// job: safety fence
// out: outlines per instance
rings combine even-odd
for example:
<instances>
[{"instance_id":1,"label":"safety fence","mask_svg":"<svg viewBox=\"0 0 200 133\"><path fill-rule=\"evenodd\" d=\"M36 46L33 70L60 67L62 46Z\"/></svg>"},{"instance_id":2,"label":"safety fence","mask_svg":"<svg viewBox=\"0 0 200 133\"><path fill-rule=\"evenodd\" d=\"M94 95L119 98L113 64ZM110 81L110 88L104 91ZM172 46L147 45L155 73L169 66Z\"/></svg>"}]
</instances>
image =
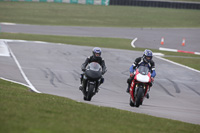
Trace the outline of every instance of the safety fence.
<instances>
[{"instance_id":1,"label":"safety fence","mask_svg":"<svg viewBox=\"0 0 200 133\"><path fill-rule=\"evenodd\" d=\"M153 7L160 7L169 8L186 9L200 9L200 2L185 2L181 1L177 2L179 1L173 2L174 1L169 1L165 0L167 1L150 0L110 0L110 5L119 5L132 6L136 6Z\"/></svg>"},{"instance_id":2,"label":"safety fence","mask_svg":"<svg viewBox=\"0 0 200 133\"><path fill-rule=\"evenodd\" d=\"M51 2L60 3L64 3L79 4L83 4L98 5L107 5L105 6L109 5L109 1L111 0L0 0L1 1L20 1L35 2Z\"/></svg>"}]
</instances>

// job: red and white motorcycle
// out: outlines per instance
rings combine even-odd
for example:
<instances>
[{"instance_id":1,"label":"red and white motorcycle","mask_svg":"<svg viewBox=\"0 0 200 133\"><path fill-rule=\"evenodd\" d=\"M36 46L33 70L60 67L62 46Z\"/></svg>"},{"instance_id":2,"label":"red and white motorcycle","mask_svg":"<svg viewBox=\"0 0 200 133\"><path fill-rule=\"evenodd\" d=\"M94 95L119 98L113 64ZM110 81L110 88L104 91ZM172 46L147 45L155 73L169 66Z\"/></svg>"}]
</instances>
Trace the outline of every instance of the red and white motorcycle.
<instances>
[{"instance_id":1,"label":"red and white motorcycle","mask_svg":"<svg viewBox=\"0 0 200 133\"><path fill-rule=\"evenodd\" d=\"M138 106L142 105L144 98L147 94L148 89L151 84L151 74L149 68L146 66L139 66L136 70L134 74L135 75L133 80L131 84L130 91L130 106L135 107L133 106L140 107Z\"/></svg>"}]
</instances>

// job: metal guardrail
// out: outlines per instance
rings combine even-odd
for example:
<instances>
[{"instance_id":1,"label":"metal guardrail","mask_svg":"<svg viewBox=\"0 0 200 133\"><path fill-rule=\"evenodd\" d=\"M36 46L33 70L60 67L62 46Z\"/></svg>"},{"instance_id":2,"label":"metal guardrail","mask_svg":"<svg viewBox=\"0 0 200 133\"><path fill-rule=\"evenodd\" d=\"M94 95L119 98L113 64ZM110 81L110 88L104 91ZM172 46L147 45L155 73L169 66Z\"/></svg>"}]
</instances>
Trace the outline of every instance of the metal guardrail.
<instances>
[{"instance_id":1,"label":"metal guardrail","mask_svg":"<svg viewBox=\"0 0 200 133\"><path fill-rule=\"evenodd\" d=\"M183 2L179 1L175 2L171 1L162 1L140 0L110 0L110 5L119 5L132 6L136 6L153 7L159 7L168 8L185 9L198 9L199 11L200 7L200 2Z\"/></svg>"}]
</instances>

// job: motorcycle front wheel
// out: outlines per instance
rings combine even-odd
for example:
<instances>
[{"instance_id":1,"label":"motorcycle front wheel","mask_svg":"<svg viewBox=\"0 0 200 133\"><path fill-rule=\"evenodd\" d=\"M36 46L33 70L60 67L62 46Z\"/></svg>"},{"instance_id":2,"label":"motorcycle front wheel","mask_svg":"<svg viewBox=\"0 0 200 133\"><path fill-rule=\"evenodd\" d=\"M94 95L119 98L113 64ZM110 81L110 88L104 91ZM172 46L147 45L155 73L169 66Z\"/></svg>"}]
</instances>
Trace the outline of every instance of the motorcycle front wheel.
<instances>
[{"instance_id":1,"label":"motorcycle front wheel","mask_svg":"<svg viewBox=\"0 0 200 133\"><path fill-rule=\"evenodd\" d=\"M91 101L93 94L94 96L93 92L94 94L95 85L91 84L89 84L88 87L88 91L86 95L86 97L84 97L84 101L86 98L87 101Z\"/></svg>"},{"instance_id":2,"label":"motorcycle front wheel","mask_svg":"<svg viewBox=\"0 0 200 133\"><path fill-rule=\"evenodd\" d=\"M135 99L136 103L136 107L139 107L141 104L144 93L143 88L138 88L138 91L136 97L136 101Z\"/></svg>"}]
</instances>

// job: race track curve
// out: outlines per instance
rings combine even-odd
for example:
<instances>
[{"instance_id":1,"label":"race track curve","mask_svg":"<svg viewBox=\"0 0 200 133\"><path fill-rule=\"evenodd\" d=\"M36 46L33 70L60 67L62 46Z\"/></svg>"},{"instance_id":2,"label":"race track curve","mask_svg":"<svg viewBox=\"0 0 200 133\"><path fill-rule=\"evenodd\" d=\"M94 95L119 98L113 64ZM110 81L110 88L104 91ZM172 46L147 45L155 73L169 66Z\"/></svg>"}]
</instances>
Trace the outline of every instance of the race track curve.
<instances>
[{"instance_id":1,"label":"race track curve","mask_svg":"<svg viewBox=\"0 0 200 133\"><path fill-rule=\"evenodd\" d=\"M200 34L200 28L126 28L104 27L92 27L70 26L59 26L37 25L20 24L4 23L0 23L1 32L20 33L35 34L52 35L73 36L95 37L103 37L120 38L133 39L138 38L135 44L136 47L147 48L158 49L161 47L181 50L188 51L196 52L200 52L200 44L199 46L200 40L199 36ZM164 45L161 45L161 38L164 38ZM184 38L185 40L185 46L182 46L182 42Z\"/></svg>"},{"instance_id":2,"label":"race track curve","mask_svg":"<svg viewBox=\"0 0 200 133\"><path fill-rule=\"evenodd\" d=\"M166 118L197 124L200 124L200 93L199 89L200 83L200 72L191 70L186 68L163 60L158 57L153 58L156 63L156 70L157 74L154 85L151 89L150 94L150 99L145 99L143 105L138 108L129 107L129 95L125 91L127 87L126 79L129 77L129 68L135 58L142 55L142 52L138 52L129 50L122 50L102 48L102 55L105 59L108 70L104 77L106 82L100 87L100 91L93 98L91 102L85 102L96 105L112 107L125 110ZM79 79L81 71L80 67L87 56L91 55L92 47L49 43L35 42L26 42L8 41L7 45L11 50L18 61L23 71L29 80L37 90L43 93L51 94L69 98L77 101L84 102L82 93L78 88L80 83ZM0 77L10 79L26 84L26 82L20 73L13 56L8 57L0 56Z\"/></svg>"}]
</instances>

